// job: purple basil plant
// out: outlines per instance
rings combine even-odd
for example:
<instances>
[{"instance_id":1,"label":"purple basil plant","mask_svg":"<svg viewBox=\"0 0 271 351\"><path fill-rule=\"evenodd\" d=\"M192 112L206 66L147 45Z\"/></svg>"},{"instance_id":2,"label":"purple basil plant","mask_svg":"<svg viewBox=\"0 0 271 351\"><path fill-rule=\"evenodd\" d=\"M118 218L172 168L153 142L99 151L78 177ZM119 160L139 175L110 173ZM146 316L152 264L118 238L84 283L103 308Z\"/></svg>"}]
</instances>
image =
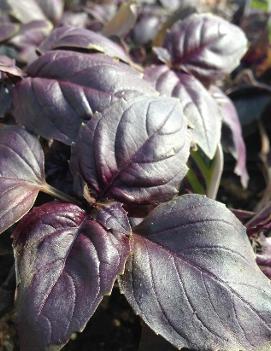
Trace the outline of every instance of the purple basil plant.
<instances>
[{"instance_id":1,"label":"purple basil plant","mask_svg":"<svg viewBox=\"0 0 271 351\"><path fill-rule=\"evenodd\" d=\"M1 84L9 87L7 98L11 100L11 108L7 108L8 124L0 127L0 231L5 232L12 226L12 234L17 286L16 295L17 324L21 351L61 350L73 333L83 330L104 296L110 294L115 282L134 310L154 332L162 336L178 349L187 348L203 351L229 350L266 351L271 350L271 283L258 266L245 228L232 212L215 199L222 164L221 153L221 138L222 122L229 128L230 151L237 160L236 171L245 187L248 179L245 163L245 150L238 118L230 99L215 85L236 68L247 48L247 39L239 28L218 17L208 14L193 14L175 24L166 34L162 46L155 48L156 57L152 64L143 68L135 64L125 49L105 36L84 28L75 28L65 25L54 30L38 48L39 57L23 72L11 61L0 57ZM183 182L187 177L192 153L214 163L208 185L211 189L207 196L198 194L184 194ZM39 192L51 195L55 200L50 200ZM51 18L58 20L58 13L51 13Z\"/></svg>"}]
</instances>

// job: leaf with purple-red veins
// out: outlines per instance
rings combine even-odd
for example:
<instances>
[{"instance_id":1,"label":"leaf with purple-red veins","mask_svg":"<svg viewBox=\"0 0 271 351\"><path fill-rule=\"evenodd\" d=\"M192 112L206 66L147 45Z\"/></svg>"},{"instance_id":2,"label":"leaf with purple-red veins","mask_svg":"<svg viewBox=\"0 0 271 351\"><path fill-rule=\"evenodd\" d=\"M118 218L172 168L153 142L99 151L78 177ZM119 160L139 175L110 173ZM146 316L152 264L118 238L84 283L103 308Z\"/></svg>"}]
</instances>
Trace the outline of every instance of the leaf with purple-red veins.
<instances>
[{"instance_id":1,"label":"leaf with purple-red veins","mask_svg":"<svg viewBox=\"0 0 271 351\"><path fill-rule=\"evenodd\" d=\"M225 126L222 133L222 142L223 146L227 151L231 153L236 160L236 165L233 171L240 177L241 181L243 187L246 188L248 183L249 177L246 166L246 147L243 139L242 132L241 124L235 107L230 99L219 88L212 86L210 90L213 97L217 102L220 108L223 119L223 122Z\"/></svg>"},{"instance_id":2,"label":"leaf with purple-red veins","mask_svg":"<svg viewBox=\"0 0 271 351\"><path fill-rule=\"evenodd\" d=\"M214 156L221 136L222 116L217 104L217 103L201 83L201 82L191 75L184 72L171 70L167 65L153 65L145 69L145 79L152 83L156 89L158 91L163 95L177 97L183 105L184 113L192 130L192 142L198 144L205 153L211 160Z\"/></svg>"},{"instance_id":3,"label":"leaf with purple-red veins","mask_svg":"<svg viewBox=\"0 0 271 351\"><path fill-rule=\"evenodd\" d=\"M131 247L132 253L127 262L124 275L119 278L120 288L134 309L155 332L161 335L178 348L186 347L190 349L213 351L217 350L234 351L245 350L256 351L268 351L271 347L271 289L270 282L259 269L244 227L234 215L222 204L201 195L185 195L158 207L146 217L144 221L133 229L134 233Z\"/></svg>"},{"instance_id":4,"label":"leaf with purple-red veins","mask_svg":"<svg viewBox=\"0 0 271 351\"><path fill-rule=\"evenodd\" d=\"M116 58L129 63L131 60L125 52L123 48L116 43L99 33L83 28L78 28L67 26L63 26L54 30L48 38L43 42L39 48L39 52L45 52L50 50L63 49L77 50L95 51L103 53L111 57Z\"/></svg>"},{"instance_id":5,"label":"leaf with purple-red veins","mask_svg":"<svg viewBox=\"0 0 271 351\"><path fill-rule=\"evenodd\" d=\"M40 190L45 187L44 164L44 157L42 149L37 138L33 136L23 129L18 127L5 127L0 129L0 188L1 192L0 205L0 232L3 232L27 213L32 207Z\"/></svg>"},{"instance_id":6,"label":"leaf with purple-red veins","mask_svg":"<svg viewBox=\"0 0 271 351\"><path fill-rule=\"evenodd\" d=\"M247 50L247 40L242 30L236 26L219 17L209 14L193 14L185 19L176 22L166 36L164 46L168 51L171 56L171 61L174 66L184 68L198 78L209 81L214 81L233 71L239 64L240 60Z\"/></svg>"},{"instance_id":7,"label":"leaf with purple-red veins","mask_svg":"<svg viewBox=\"0 0 271 351\"><path fill-rule=\"evenodd\" d=\"M157 93L149 83L145 81L139 73L130 67L102 54L87 54L69 51L50 51L43 55L28 68L28 77L16 85L13 96L14 114L18 123L24 125L30 130L48 139L53 138L66 144L70 144L77 139L78 132L82 122L90 119L95 111L102 111L114 101L126 95L141 94L157 95Z\"/></svg>"},{"instance_id":8,"label":"leaf with purple-red veins","mask_svg":"<svg viewBox=\"0 0 271 351\"><path fill-rule=\"evenodd\" d=\"M124 203L126 208L137 204L144 205L152 205L169 200L178 193L181 182L187 171L186 163L189 155L190 143L190 134L187 128L187 124L183 114L182 106L177 99L164 97L145 97L127 100L122 99L112 105L101 114L96 114L87 124L82 126L77 142L72 148L71 165L75 177L79 174L88 185L93 196L97 198L113 198Z\"/></svg>"},{"instance_id":9,"label":"leaf with purple-red veins","mask_svg":"<svg viewBox=\"0 0 271 351\"><path fill-rule=\"evenodd\" d=\"M120 204L112 204L104 205L100 210L96 209L94 214L87 215L82 209L72 204L54 202L35 208L19 223L13 235L18 286L17 291L17 303L18 327L21 351L35 350L44 351L50 349L59 350L69 339L72 333L82 331L88 321L95 311L103 296L110 293L117 275L123 272L130 249L129 241L130 229L127 217Z\"/></svg>"}]
</instances>

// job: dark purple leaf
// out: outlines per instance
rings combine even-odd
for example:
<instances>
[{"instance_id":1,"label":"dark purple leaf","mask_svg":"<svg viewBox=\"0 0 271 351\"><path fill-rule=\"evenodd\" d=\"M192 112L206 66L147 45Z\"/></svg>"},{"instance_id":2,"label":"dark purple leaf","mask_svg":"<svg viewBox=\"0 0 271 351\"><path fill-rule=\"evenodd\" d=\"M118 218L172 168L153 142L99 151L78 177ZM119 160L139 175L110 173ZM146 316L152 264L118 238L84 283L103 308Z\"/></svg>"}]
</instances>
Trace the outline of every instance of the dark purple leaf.
<instances>
[{"instance_id":1,"label":"dark purple leaf","mask_svg":"<svg viewBox=\"0 0 271 351\"><path fill-rule=\"evenodd\" d=\"M235 107L232 102L218 87L212 86L211 91L212 96L217 102L220 107L223 121L227 128L222 135L222 143L225 139L227 149L237 161L234 171L241 178L241 182L244 188L246 188L248 183L249 177L246 166L246 149L242 134L242 130L238 115ZM228 135L230 132L230 138Z\"/></svg>"},{"instance_id":2,"label":"dark purple leaf","mask_svg":"<svg viewBox=\"0 0 271 351\"><path fill-rule=\"evenodd\" d=\"M271 279L271 237L266 237L265 235L261 233L257 239L257 241L260 246L260 251L257 255L256 261L258 265L265 275L270 279Z\"/></svg>"},{"instance_id":3,"label":"dark purple leaf","mask_svg":"<svg viewBox=\"0 0 271 351\"><path fill-rule=\"evenodd\" d=\"M92 55L68 51L52 51L44 54L29 67L28 72L30 77L25 79L14 88L14 114L17 122L24 125L30 130L47 138L52 138L68 144L76 140L81 123L91 118L95 111L102 111L114 101L125 95L135 92L149 94L157 94L148 82L144 81L139 73L125 64L119 63L111 58L101 54Z\"/></svg>"},{"instance_id":4,"label":"dark purple leaf","mask_svg":"<svg viewBox=\"0 0 271 351\"><path fill-rule=\"evenodd\" d=\"M116 199L128 205L145 204L155 204L166 201L178 193L181 182L187 171L186 163L189 155L190 139L183 113L182 106L177 99L162 97L140 97L136 99L120 100L100 114L95 115L86 125L82 126L77 143L72 149L71 163L74 175L80 174L91 189L91 193L98 198L108 197Z\"/></svg>"},{"instance_id":5,"label":"dark purple leaf","mask_svg":"<svg viewBox=\"0 0 271 351\"><path fill-rule=\"evenodd\" d=\"M173 96L179 98L184 107L184 114L188 120L188 124L192 127L192 141L199 145L209 158L213 158L220 140L221 131L222 117L216 102L210 94L200 82L195 78L193 76L183 72L170 70L166 65L161 65L157 66L153 65L145 69L145 79L153 83L157 91L159 91L162 95Z\"/></svg>"},{"instance_id":6,"label":"dark purple leaf","mask_svg":"<svg viewBox=\"0 0 271 351\"><path fill-rule=\"evenodd\" d=\"M193 14L185 19L176 23L171 29L166 36L164 45L171 55L172 62L175 66L184 68L191 73L201 79L214 81L233 71L238 65L241 58L247 50L247 40L242 30L219 17L209 14Z\"/></svg>"},{"instance_id":7,"label":"dark purple leaf","mask_svg":"<svg viewBox=\"0 0 271 351\"><path fill-rule=\"evenodd\" d=\"M0 26L0 42L2 42L9 39L16 34L16 32L19 30L19 26L17 24L6 22L8 23L1 23Z\"/></svg>"},{"instance_id":8,"label":"dark purple leaf","mask_svg":"<svg viewBox=\"0 0 271 351\"><path fill-rule=\"evenodd\" d=\"M50 50L63 49L83 49L88 51L92 51L92 50L100 52L114 58L117 58L125 62L130 62L130 59L123 49L117 44L112 41L101 34L82 28L78 28L63 26L62 27L55 29L52 33L41 45L39 49L42 53Z\"/></svg>"},{"instance_id":9,"label":"dark purple leaf","mask_svg":"<svg viewBox=\"0 0 271 351\"><path fill-rule=\"evenodd\" d=\"M270 283L255 263L255 256L248 240L245 229L235 216L220 203L199 195L186 195L156 208L134 231L132 249L133 253L127 261L125 274L119 280L121 289L134 309L155 332L160 334L178 348L187 347L192 349L213 351L218 350L232 351L247 350L269 350L271 345L271 292Z\"/></svg>"},{"instance_id":10,"label":"dark purple leaf","mask_svg":"<svg viewBox=\"0 0 271 351\"><path fill-rule=\"evenodd\" d=\"M40 190L45 187L44 168L44 157L42 149L38 140L33 136L24 130L18 127L6 127L0 129L0 149L1 153L0 162L0 190L1 194L0 203L0 234L20 219L31 209Z\"/></svg>"},{"instance_id":11,"label":"dark purple leaf","mask_svg":"<svg viewBox=\"0 0 271 351\"><path fill-rule=\"evenodd\" d=\"M13 235L18 284L17 299L18 327L21 351L39 350L44 351L49 349L59 350L69 339L72 333L83 330L88 320L92 316L104 295L110 293L117 275L123 272L125 263L129 253L129 242L130 228L126 214L120 204L105 205L92 216L87 216L85 212L75 205L62 203L48 203L31 211L17 227Z\"/></svg>"},{"instance_id":12,"label":"dark purple leaf","mask_svg":"<svg viewBox=\"0 0 271 351\"><path fill-rule=\"evenodd\" d=\"M271 203L269 202L262 210L254 215L246 224L247 229L249 236L252 236L257 235L262 232L267 234L271 229Z\"/></svg>"}]
</instances>

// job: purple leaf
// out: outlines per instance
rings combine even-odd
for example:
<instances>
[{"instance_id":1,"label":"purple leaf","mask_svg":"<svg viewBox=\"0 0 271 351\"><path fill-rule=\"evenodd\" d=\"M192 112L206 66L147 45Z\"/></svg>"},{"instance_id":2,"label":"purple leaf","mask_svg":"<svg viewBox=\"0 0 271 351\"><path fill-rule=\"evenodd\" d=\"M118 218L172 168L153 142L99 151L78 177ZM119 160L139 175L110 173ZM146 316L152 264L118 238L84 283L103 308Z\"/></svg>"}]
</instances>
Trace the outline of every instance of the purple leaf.
<instances>
[{"instance_id":1,"label":"purple leaf","mask_svg":"<svg viewBox=\"0 0 271 351\"><path fill-rule=\"evenodd\" d=\"M10 9L10 15L15 18L19 21L23 23L27 23L36 20L46 20L46 16L45 15L38 4L36 0L19 0L21 1L13 0L5 0L8 5Z\"/></svg>"},{"instance_id":2,"label":"purple leaf","mask_svg":"<svg viewBox=\"0 0 271 351\"><path fill-rule=\"evenodd\" d=\"M8 23L1 23L0 26L0 42L1 42L5 41L9 39L16 34L16 33L19 29L19 27L17 24L6 22Z\"/></svg>"},{"instance_id":3,"label":"purple leaf","mask_svg":"<svg viewBox=\"0 0 271 351\"><path fill-rule=\"evenodd\" d=\"M122 48L117 44L112 41L101 34L82 28L75 28L67 26L62 26L62 27L55 29L51 34L41 45L39 49L42 52L59 49L83 49L89 51L94 50L105 54L111 57L120 59L125 62L130 62L131 60Z\"/></svg>"},{"instance_id":4,"label":"purple leaf","mask_svg":"<svg viewBox=\"0 0 271 351\"><path fill-rule=\"evenodd\" d=\"M259 235L261 232L266 234L266 235L270 232L271 228L271 203L269 202L264 208L253 216L246 224L248 235L251 236Z\"/></svg>"},{"instance_id":5,"label":"purple leaf","mask_svg":"<svg viewBox=\"0 0 271 351\"><path fill-rule=\"evenodd\" d=\"M44 157L42 149L38 140L23 129L16 127L6 127L0 129L0 149L1 153L0 162L0 190L1 194L0 203L0 234L24 216L32 207L40 190L45 186L44 171Z\"/></svg>"},{"instance_id":6,"label":"purple leaf","mask_svg":"<svg viewBox=\"0 0 271 351\"><path fill-rule=\"evenodd\" d=\"M105 294L110 294L117 275L123 272L125 263L129 253L129 242L130 228L126 214L120 204L105 205L90 217L85 212L75 205L62 203L48 203L40 207L34 208L17 227L13 235L18 284L17 299L18 326L21 351L39 350L44 351L49 349L59 350L69 339L72 333L83 330L87 322L94 312Z\"/></svg>"},{"instance_id":7,"label":"purple leaf","mask_svg":"<svg viewBox=\"0 0 271 351\"><path fill-rule=\"evenodd\" d=\"M136 99L120 100L107 109L102 114L98 114L86 125L82 126L77 144L72 148L71 162L74 175L80 174L87 183L95 197L100 198L108 197L116 199L128 205L145 204L155 204L166 201L178 193L180 184L187 171L186 163L189 155L190 139L181 104L175 98L157 97L140 97Z\"/></svg>"},{"instance_id":8,"label":"purple leaf","mask_svg":"<svg viewBox=\"0 0 271 351\"><path fill-rule=\"evenodd\" d=\"M184 114L188 120L188 124L192 127L192 141L199 145L206 155L211 159L213 158L220 140L222 120L221 114L219 110L216 102L210 94L200 82L191 75L184 72L170 70L166 65L161 65L157 66L153 65L145 69L145 79L153 83L157 91L158 91L163 95L171 96L179 98L184 108Z\"/></svg>"},{"instance_id":9,"label":"purple leaf","mask_svg":"<svg viewBox=\"0 0 271 351\"><path fill-rule=\"evenodd\" d=\"M258 244L260 244L260 251L257 255L256 261L258 265L264 274L270 279L271 279L271 237L266 237L265 235L261 233L257 239Z\"/></svg>"},{"instance_id":10,"label":"purple leaf","mask_svg":"<svg viewBox=\"0 0 271 351\"><path fill-rule=\"evenodd\" d=\"M241 179L242 187L246 188L248 183L249 177L246 166L246 147L243 139L241 126L237 112L232 102L218 87L212 86L211 89L211 93L213 97L217 102L220 107L221 112L223 117L223 122L227 127L232 137L227 137L227 129L223 135L222 133L222 143L223 141L223 136L224 136L227 141L227 148L232 155L236 160L236 165L234 171Z\"/></svg>"},{"instance_id":11,"label":"purple leaf","mask_svg":"<svg viewBox=\"0 0 271 351\"><path fill-rule=\"evenodd\" d=\"M271 290L269 281L262 273L255 263L255 257L243 226L238 220L223 204L199 195L185 195L158 207L134 230L132 249L133 254L128 258L125 274L119 280L121 289L134 309L155 332L161 335L178 348L187 347L192 349L213 351L218 350L232 351L247 350L269 350L271 345Z\"/></svg>"},{"instance_id":12,"label":"purple leaf","mask_svg":"<svg viewBox=\"0 0 271 351\"><path fill-rule=\"evenodd\" d=\"M45 15L49 19L53 22L56 23L61 19L63 13L64 7L64 0L37 0L37 2Z\"/></svg>"},{"instance_id":13,"label":"purple leaf","mask_svg":"<svg viewBox=\"0 0 271 351\"><path fill-rule=\"evenodd\" d=\"M143 45L146 44L152 40L153 40L157 33L161 24L161 18L160 18L156 15L147 14L143 14L138 21L135 26L132 33L133 40L139 45Z\"/></svg>"},{"instance_id":14,"label":"purple leaf","mask_svg":"<svg viewBox=\"0 0 271 351\"><path fill-rule=\"evenodd\" d=\"M9 42L19 49L19 53L17 57L18 61L29 64L34 61L38 57L36 52L37 48L52 30L52 24L46 20L36 20L22 25L20 31Z\"/></svg>"},{"instance_id":15,"label":"purple leaf","mask_svg":"<svg viewBox=\"0 0 271 351\"><path fill-rule=\"evenodd\" d=\"M171 60L175 67L182 67L200 79L213 81L217 79L222 78L227 74L231 72L239 65L239 61L247 50L247 40L242 30L219 17L209 14L193 14L185 19L174 24L166 36L164 45L171 55Z\"/></svg>"},{"instance_id":16,"label":"purple leaf","mask_svg":"<svg viewBox=\"0 0 271 351\"><path fill-rule=\"evenodd\" d=\"M67 144L76 140L81 123L91 118L95 111L102 111L114 101L125 95L134 93L157 94L148 82L144 81L139 73L125 64L119 63L111 58L101 54L92 55L67 51L52 51L44 54L29 67L28 72L30 77L25 79L14 88L14 114L18 123L25 125L28 129L49 139L53 138Z\"/></svg>"},{"instance_id":17,"label":"purple leaf","mask_svg":"<svg viewBox=\"0 0 271 351\"><path fill-rule=\"evenodd\" d=\"M37 20L44 20L48 19L54 21L52 22L57 22L61 17L63 12L64 2L63 0L19 0L21 1L13 0L6 0L6 1L10 8L11 15L23 23L26 23Z\"/></svg>"},{"instance_id":18,"label":"purple leaf","mask_svg":"<svg viewBox=\"0 0 271 351\"><path fill-rule=\"evenodd\" d=\"M15 60L10 58L6 56L0 55L0 80L1 78L1 73L6 73L14 76L21 77L24 75L23 71L18 67L16 65Z\"/></svg>"}]
</instances>

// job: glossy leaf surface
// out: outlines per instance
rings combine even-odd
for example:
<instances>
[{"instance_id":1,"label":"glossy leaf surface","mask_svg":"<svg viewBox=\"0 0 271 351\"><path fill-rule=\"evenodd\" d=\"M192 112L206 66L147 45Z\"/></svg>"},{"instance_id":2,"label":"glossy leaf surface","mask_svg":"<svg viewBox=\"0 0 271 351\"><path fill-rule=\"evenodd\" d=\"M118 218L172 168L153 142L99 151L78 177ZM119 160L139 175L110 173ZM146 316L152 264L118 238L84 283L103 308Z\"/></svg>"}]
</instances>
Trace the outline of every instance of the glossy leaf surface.
<instances>
[{"instance_id":1,"label":"glossy leaf surface","mask_svg":"<svg viewBox=\"0 0 271 351\"><path fill-rule=\"evenodd\" d=\"M210 94L200 82L191 75L183 72L170 70L166 65L161 65L157 66L153 65L145 69L145 79L153 83L157 91L158 91L163 95L171 96L179 98L183 106L185 116L188 120L188 124L192 127L192 142L193 142L199 145L209 158L213 158L218 144L220 140L222 120L222 117L216 102Z\"/></svg>"},{"instance_id":2,"label":"glossy leaf surface","mask_svg":"<svg viewBox=\"0 0 271 351\"><path fill-rule=\"evenodd\" d=\"M177 199L159 206L134 230L132 250L133 254L126 263L126 272L120 279L120 286L133 308L156 333L160 334L178 348L185 347L196 350L228 350L232 351L247 350L270 350L271 341L271 290L270 283L257 266L255 262L255 257L243 226L237 219L223 204L199 195L185 195Z\"/></svg>"},{"instance_id":3,"label":"glossy leaf surface","mask_svg":"<svg viewBox=\"0 0 271 351\"><path fill-rule=\"evenodd\" d=\"M247 50L247 40L242 30L219 17L209 14L193 14L185 19L174 24L166 36L164 45L171 55L171 61L175 66L182 67L201 79L211 81L220 78L229 73L237 67L241 58Z\"/></svg>"},{"instance_id":4,"label":"glossy leaf surface","mask_svg":"<svg viewBox=\"0 0 271 351\"><path fill-rule=\"evenodd\" d=\"M42 44L39 49L42 52L59 49L81 49L89 51L93 50L99 52L103 53L111 57L120 59L125 62L129 62L130 60L128 56L122 48L117 44L112 41L106 37L100 34L93 31L82 28L76 28L67 26L63 26L54 30L51 34Z\"/></svg>"},{"instance_id":5,"label":"glossy leaf surface","mask_svg":"<svg viewBox=\"0 0 271 351\"><path fill-rule=\"evenodd\" d=\"M127 94L136 93L157 94L148 82L144 81L139 73L125 64L119 63L111 58L101 54L92 55L67 51L52 51L44 54L29 67L28 72L30 77L25 79L14 88L14 114L18 123L25 125L28 129L48 139L52 138L68 144L76 140L81 123L91 118L94 112L104 110L113 101Z\"/></svg>"},{"instance_id":6,"label":"glossy leaf surface","mask_svg":"<svg viewBox=\"0 0 271 351\"><path fill-rule=\"evenodd\" d=\"M177 99L162 97L140 97L136 99L121 100L110 107L101 114L97 114L81 129L77 144L72 149L72 156L71 161L74 174L80 174L91 188L91 192L97 198L109 197L121 201L127 205L146 204L154 204L166 201L178 193L180 184L187 171L186 163L189 155L190 139L183 113L182 106Z\"/></svg>"},{"instance_id":7,"label":"glossy leaf surface","mask_svg":"<svg viewBox=\"0 0 271 351\"><path fill-rule=\"evenodd\" d=\"M0 231L1 233L24 216L32 207L41 188L45 186L44 171L44 157L42 149L38 140L33 136L24 130L18 127L6 127L0 129L0 149L1 153L0 162L0 190L1 194L0 203Z\"/></svg>"},{"instance_id":8,"label":"glossy leaf surface","mask_svg":"<svg viewBox=\"0 0 271 351\"><path fill-rule=\"evenodd\" d=\"M88 215L76 205L61 203L48 203L40 207L34 208L17 227L13 235L18 284L17 300L18 326L21 350L26 351L37 350L41 351L51 349L57 350L66 343L73 332L81 331L98 306L103 296L110 293L117 275L123 271L125 262L129 252L129 242L130 228L126 214L119 203L105 206L92 215Z\"/></svg>"}]
</instances>

